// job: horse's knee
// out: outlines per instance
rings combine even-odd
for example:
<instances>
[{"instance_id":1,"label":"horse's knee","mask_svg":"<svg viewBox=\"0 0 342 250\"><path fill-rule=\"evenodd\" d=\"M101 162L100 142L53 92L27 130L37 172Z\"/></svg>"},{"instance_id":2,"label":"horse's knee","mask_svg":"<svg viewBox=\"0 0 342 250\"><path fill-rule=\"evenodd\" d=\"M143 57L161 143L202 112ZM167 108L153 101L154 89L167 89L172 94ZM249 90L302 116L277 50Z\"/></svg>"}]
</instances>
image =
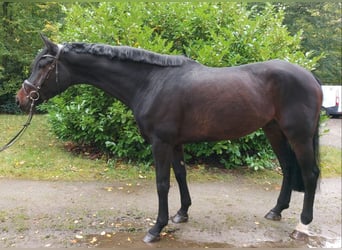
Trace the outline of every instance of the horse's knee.
<instances>
[{"instance_id":1,"label":"horse's knee","mask_svg":"<svg viewBox=\"0 0 342 250\"><path fill-rule=\"evenodd\" d=\"M158 182L157 185L157 191L159 195L163 195L168 194L170 186L170 184L167 180L167 182Z\"/></svg>"},{"instance_id":2,"label":"horse's knee","mask_svg":"<svg viewBox=\"0 0 342 250\"><path fill-rule=\"evenodd\" d=\"M183 181L186 179L186 171L185 166L183 161L179 161L181 162L173 163L174 168L173 166L173 168L175 176L175 177L178 182Z\"/></svg>"}]
</instances>

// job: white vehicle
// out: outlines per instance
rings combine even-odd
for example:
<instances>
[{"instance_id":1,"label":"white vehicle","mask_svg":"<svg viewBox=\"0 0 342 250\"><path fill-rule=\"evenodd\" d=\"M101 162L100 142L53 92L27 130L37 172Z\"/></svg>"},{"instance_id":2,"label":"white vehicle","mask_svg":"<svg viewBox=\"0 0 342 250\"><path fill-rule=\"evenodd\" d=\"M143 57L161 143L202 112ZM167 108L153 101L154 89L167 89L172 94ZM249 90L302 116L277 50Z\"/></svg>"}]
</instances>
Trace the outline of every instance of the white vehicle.
<instances>
[{"instance_id":1,"label":"white vehicle","mask_svg":"<svg viewBox=\"0 0 342 250\"><path fill-rule=\"evenodd\" d=\"M322 106L325 111L326 109L327 114L333 116L341 116L342 114L342 105L341 100L342 86L340 85L333 86L328 85L324 85L322 86L323 94L323 102Z\"/></svg>"}]
</instances>

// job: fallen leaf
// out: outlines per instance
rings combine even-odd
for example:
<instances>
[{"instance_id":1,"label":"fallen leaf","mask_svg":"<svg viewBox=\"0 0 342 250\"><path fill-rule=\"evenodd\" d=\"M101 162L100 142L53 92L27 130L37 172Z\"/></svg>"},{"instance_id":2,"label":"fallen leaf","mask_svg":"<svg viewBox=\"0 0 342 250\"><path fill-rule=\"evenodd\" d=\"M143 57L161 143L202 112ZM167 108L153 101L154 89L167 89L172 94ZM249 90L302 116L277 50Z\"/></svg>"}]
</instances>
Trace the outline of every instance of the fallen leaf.
<instances>
[{"instance_id":1,"label":"fallen leaf","mask_svg":"<svg viewBox=\"0 0 342 250\"><path fill-rule=\"evenodd\" d=\"M109 192L113 191L113 187L105 187L104 189Z\"/></svg>"},{"instance_id":2,"label":"fallen leaf","mask_svg":"<svg viewBox=\"0 0 342 250\"><path fill-rule=\"evenodd\" d=\"M76 234L75 237L77 239L83 239L83 236L78 234Z\"/></svg>"},{"instance_id":3,"label":"fallen leaf","mask_svg":"<svg viewBox=\"0 0 342 250\"><path fill-rule=\"evenodd\" d=\"M96 243L97 242L97 238L95 237L94 236L90 242L92 244Z\"/></svg>"}]
</instances>

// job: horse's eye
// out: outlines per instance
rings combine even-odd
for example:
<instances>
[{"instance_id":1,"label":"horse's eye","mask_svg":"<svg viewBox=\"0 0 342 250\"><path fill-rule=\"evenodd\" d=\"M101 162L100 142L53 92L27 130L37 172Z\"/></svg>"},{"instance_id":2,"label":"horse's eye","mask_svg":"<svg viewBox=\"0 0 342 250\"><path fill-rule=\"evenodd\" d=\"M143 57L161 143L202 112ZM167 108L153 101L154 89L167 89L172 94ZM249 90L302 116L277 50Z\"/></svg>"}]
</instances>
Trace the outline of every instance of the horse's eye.
<instances>
[{"instance_id":1,"label":"horse's eye","mask_svg":"<svg viewBox=\"0 0 342 250\"><path fill-rule=\"evenodd\" d=\"M43 68L44 67L46 63L44 63L41 61L39 61L38 64L38 68Z\"/></svg>"},{"instance_id":2,"label":"horse's eye","mask_svg":"<svg viewBox=\"0 0 342 250\"><path fill-rule=\"evenodd\" d=\"M38 68L42 68L46 66L50 61L48 58L42 58L38 63Z\"/></svg>"}]
</instances>

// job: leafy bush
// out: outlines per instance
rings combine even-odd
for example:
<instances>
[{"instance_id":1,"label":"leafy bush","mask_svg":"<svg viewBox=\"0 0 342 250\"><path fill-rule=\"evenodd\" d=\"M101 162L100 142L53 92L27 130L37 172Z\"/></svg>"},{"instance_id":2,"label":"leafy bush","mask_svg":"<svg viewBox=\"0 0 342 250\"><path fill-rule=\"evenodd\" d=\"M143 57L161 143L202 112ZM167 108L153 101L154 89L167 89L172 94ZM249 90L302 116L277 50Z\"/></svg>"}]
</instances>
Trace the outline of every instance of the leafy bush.
<instances>
[{"instance_id":1,"label":"leafy bush","mask_svg":"<svg viewBox=\"0 0 342 250\"><path fill-rule=\"evenodd\" d=\"M300 46L300 31L294 36L290 36L286 28L282 23L284 14L282 10L275 10L270 4L264 4L262 8L250 7L246 4L234 3L169 3L165 2L145 3L121 3L102 2L95 4L74 4L64 9L66 17L63 24L59 29L60 40L105 43L116 45L127 45L135 47L140 47L161 53L174 54L184 54L208 66L229 66L277 58L284 59L301 65L309 69L313 69L319 57L310 58L310 53L304 53ZM82 144L92 144L105 151L109 151L117 157L143 162L152 162L152 157L150 149L140 136L131 112L124 105L105 94L101 91L89 86L78 86L72 88L54 99L49 108L50 118L54 132L62 139L69 140ZM256 169L270 166L273 155L269 145L262 131L258 130L254 133L238 140L212 143L199 143L187 145L185 151L187 160L214 160L228 167L239 165L248 165Z\"/></svg>"},{"instance_id":2,"label":"leafy bush","mask_svg":"<svg viewBox=\"0 0 342 250\"><path fill-rule=\"evenodd\" d=\"M0 96L0 113L15 114L21 113L20 112L20 110L16 104L15 101L14 96L13 98L12 94L10 98L9 95L2 95L4 96Z\"/></svg>"}]
</instances>

